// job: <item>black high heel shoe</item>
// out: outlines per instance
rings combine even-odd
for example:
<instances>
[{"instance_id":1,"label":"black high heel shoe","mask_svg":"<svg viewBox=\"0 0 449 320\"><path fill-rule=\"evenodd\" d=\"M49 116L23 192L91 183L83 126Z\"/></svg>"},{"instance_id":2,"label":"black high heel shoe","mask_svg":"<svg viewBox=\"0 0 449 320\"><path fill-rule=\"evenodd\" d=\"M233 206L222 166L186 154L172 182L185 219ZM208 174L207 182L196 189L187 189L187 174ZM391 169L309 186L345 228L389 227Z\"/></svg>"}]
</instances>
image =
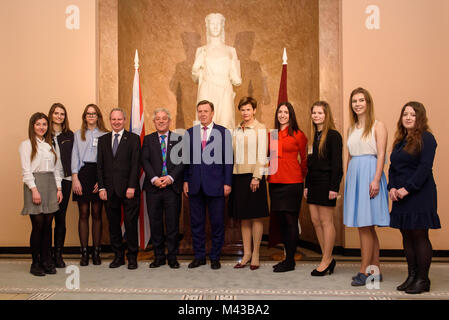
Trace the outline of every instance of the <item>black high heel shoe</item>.
<instances>
[{"instance_id":1,"label":"black high heel shoe","mask_svg":"<svg viewBox=\"0 0 449 320\"><path fill-rule=\"evenodd\" d=\"M330 276L333 272L336 265L336 261L337 260L333 259L326 269L322 271L317 271L319 270L315 269L311 272L311 276L323 276L327 274L328 271Z\"/></svg>"}]
</instances>

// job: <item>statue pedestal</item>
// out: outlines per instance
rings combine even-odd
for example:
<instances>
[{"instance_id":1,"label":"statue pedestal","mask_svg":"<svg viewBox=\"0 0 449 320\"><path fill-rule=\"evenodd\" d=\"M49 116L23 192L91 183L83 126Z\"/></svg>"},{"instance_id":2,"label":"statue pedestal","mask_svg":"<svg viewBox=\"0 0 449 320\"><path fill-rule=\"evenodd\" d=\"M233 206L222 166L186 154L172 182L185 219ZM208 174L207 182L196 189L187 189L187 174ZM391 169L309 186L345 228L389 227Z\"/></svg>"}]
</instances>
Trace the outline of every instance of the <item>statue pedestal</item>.
<instances>
[{"instance_id":1,"label":"statue pedestal","mask_svg":"<svg viewBox=\"0 0 449 320\"><path fill-rule=\"evenodd\" d=\"M225 238L224 245L221 251L222 255L243 255L243 247L241 235L240 223L239 221L229 217L227 213L228 202L226 198L225 205ZM188 199L183 194L182 209L181 208L180 232L184 235L179 245L179 254L184 255L194 255L194 252L192 244L192 239L190 223L190 212ZM206 213L206 256L210 252L211 244L211 233L208 210L207 208Z\"/></svg>"}]
</instances>

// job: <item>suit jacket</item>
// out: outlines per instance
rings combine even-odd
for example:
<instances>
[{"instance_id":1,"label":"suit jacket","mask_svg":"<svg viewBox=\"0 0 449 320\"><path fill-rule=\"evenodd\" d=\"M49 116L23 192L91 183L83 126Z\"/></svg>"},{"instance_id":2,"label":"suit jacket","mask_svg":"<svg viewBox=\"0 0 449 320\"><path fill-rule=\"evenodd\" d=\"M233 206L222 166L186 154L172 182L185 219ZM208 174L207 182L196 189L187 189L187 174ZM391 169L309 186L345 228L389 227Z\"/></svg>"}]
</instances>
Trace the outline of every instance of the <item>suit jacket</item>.
<instances>
[{"instance_id":1,"label":"suit jacket","mask_svg":"<svg viewBox=\"0 0 449 320\"><path fill-rule=\"evenodd\" d=\"M98 140L97 168L98 180L98 185L99 189L105 188L109 198L114 192L118 197L125 198L127 188L135 188L135 197L140 194L140 185L139 181L140 171L140 136L125 130L121 139L115 156L113 156L112 149L112 133L110 132L102 136Z\"/></svg>"},{"instance_id":2,"label":"suit jacket","mask_svg":"<svg viewBox=\"0 0 449 320\"><path fill-rule=\"evenodd\" d=\"M184 181L189 183L189 194L197 194L201 188L206 195L215 197L224 196L224 185L232 185L233 160L232 139L231 133L224 127L214 123L212 129L210 137L204 150L201 149L201 126L197 125L187 130L184 141L187 145L184 147L184 151L189 151L189 154L184 156L188 164L184 172Z\"/></svg>"},{"instance_id":3,"label":"suit jacket","mask_svg":"<svg viewBox=\"0 0 449 320\"><path fill-rule=\"evenodd\" d=\"M64 173L64 177L66 177L71 176L72 172L71 171L71 163L73 144L74 140L74 136L73 132L69 130L69 131L61 133L61 134L57 136L57 142L59 147L61 160L62 165Z\"/></svg>"},{"instance_id":4,"label":"suit jacket","mask_svg":"<svg viewBox=\"0 0 449 320\"><path fill-rule=\"evenodd\" d=\"M142 147L141 161L145 174L145 178L143 188L146 191L154 193L161 190L150 182L155 177L162 177L162 162L163 164L161 146L158 132L153 133L145 136ZM184 164L180 163L182 154L178 153L179 160L176 162L179 164L174 164L171 158L171 151L174 146L181 142L181 136L170 131L169 130L168 137L165 138L167 147L166 156L167 173L174 179L174 183L166 188L172 188L177 194L182 193Z\"/></svg>"}]
</instances>

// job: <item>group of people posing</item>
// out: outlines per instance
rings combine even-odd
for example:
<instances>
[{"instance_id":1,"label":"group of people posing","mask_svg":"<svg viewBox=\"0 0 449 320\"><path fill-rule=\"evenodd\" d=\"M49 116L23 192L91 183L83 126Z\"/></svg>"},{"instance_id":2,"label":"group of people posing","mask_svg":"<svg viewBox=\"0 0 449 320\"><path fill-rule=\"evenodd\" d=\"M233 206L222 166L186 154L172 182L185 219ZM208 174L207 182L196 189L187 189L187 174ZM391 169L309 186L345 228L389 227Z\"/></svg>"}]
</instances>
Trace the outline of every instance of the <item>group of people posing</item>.
<instances>
[{"instance_id":1,"label":"group of people posing","mask_svg":"<svg viewBox=\"0 0 449 320\"><path fill-rule=\"evenodd\" d=\"M336 129L329 104L324 101L315 102L310 109L311 128L310 143L299 127L293 106L288 102L279 103L275 112L274 129L269 131L256 119L257 101L250 97L243 97L238 105L242 120L237 127L230 130L213 122L214 104L204 99L197 104L196 110L199 123L180 135L170 130L171 116L166 108L156 109L152 115L156 132L145 136L142 145L139 136L124 129L126 118L125 110L113 108L109 116L112 132L107 132L100 108L90 103L82 113L82 128L74 133L70 130L66 107L56 102L47 114L34 113L29 122L28 138L19 147L24 185L24 206L22 213L30 216L32 227L30 242L32 257L31 274L38 276L56 273L56 268L66 267L62 257L66 229L65 216L71 191L79 209L80 266L88 266L90 253L93 265L101 264L100 254L102 224L101 211L104 204L108 218L111 246L115 256L109 267L116 268L125 264L125 249L122 237L121 220L123 208L126 237L128 269L137 269L138 237L137 225L141 189L139 177L142 167L145 173L144 187L155 259L149 266L154 269L168 263L170 268L178 268L179 219L183 192L188 199L194 258L187 268L195 268L206 264L205 224L207 207L211 228L210 267L220 269L220 255L224 240L225 199L228 198L228 215L240 220L244 252L242 259L233 268L259 269L259 251L263 233L263 219L269 216L268 195L271 213L278 218L286 258L272 268L275 273L295 270L295 253L299 238L298 221L302 198L306 199L322 253L322 260L310 275L321 276L333 273L336 263L332 254L336 235L333 218L343 172L342 137ZM384 172L387 143L387 130L382 122L375 120L373 100L369 92L361 87L351 93L349 101L350 123L347 142L348 160L344 196L344 225L359 229L362 261L359 272L352 278L351 286L363 286L370 276L382 281L379 257L379 241L374 227L393 227L401 230L408 267L408 278L396 288L411 294L430 290L429 270L432 256L432 249L427 230L441 228L437 210L436 188L432 172L433 161L437 144L428 126L425 108L420 102L405 103L400 113L391 153L388 185ZM92 250L88 250L89 236L89 216L92 216ZM54 244L52 249L52 224L55 217ZM388 204L389 198L392 202L391 213Z\"/></svg>"}]
</instances>

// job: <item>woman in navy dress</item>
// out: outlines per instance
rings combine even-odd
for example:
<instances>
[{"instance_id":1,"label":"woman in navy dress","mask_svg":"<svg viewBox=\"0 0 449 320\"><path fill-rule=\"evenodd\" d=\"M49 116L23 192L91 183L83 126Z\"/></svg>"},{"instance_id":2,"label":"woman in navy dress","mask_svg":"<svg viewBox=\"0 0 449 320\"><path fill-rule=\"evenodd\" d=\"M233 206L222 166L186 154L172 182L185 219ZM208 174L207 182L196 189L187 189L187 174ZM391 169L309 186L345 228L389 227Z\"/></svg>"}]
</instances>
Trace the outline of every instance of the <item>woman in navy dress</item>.
<instances>
[{"instance_id":1,"label":"woman in navy dress","mask_svg":"<svg viewBox=\"0 0 449 320\"><path fill-rule=\"evenodd\" d=\"M397 129L390 159L389 178L389 197L393 202L391 214L390 226L398 229L402 232L404 250L408 266L408 276L405 282L398 286L397 289L412 294L416 294L431 290L428 275L432 257L432 246L428 236L428 229L437 229L441 228L437 210L437 194L436 187L432 172L433 162L437 145L434 137L430 132L424 106L418 102L408 102L402 109L400 118L397 125Z\"/></svg>"}]
</instances>

